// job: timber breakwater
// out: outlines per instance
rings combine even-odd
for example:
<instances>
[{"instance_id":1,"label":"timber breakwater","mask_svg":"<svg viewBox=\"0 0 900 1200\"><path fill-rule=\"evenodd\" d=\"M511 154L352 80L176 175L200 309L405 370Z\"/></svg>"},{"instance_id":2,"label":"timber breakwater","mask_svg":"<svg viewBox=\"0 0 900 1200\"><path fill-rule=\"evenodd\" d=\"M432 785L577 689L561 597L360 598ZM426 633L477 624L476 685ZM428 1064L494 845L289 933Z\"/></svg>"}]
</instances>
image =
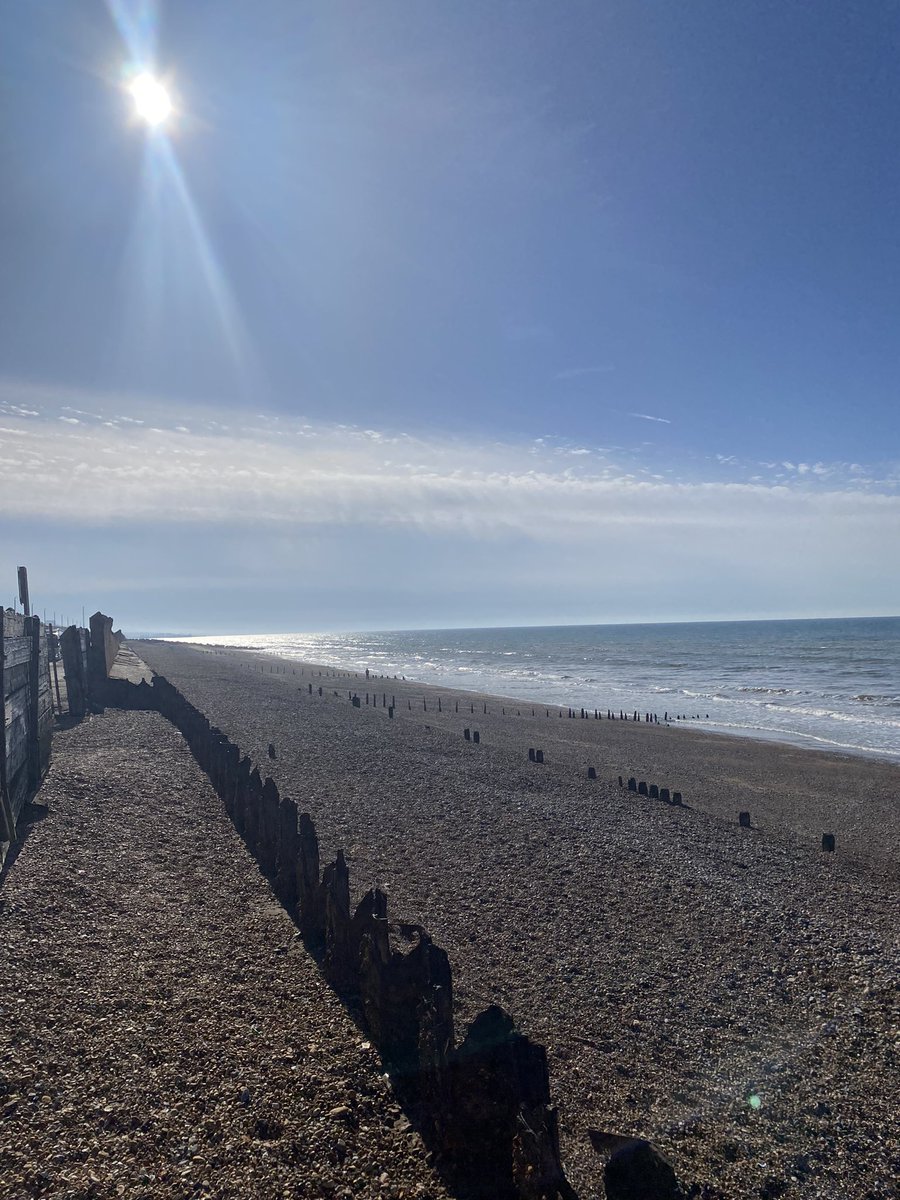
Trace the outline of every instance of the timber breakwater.
<instances>
[{"instance_id":1,"label":"timber breakwater","mask_svg":"<svg viewBox=\"0 0 900 1200\"><path fill-rule=\"evenodd\" d=\"M355 1002L361 1022L373 1039L401 1097L455 1188L464 1194L508 1200L575 1200L576 1194L564 1175L560 1158L557 1117L551 1103L546 1051L517 1030L510 1015L494 1004L477 1016L460 1042L454 1036L452 977L448 956L420 925L388 920L387 895L376 886L351 909L350 873L342 851L320 870L319 842L313 822L246 756L165 678L156 674L151 684L109 681L105 698L123 708L157 710L180 730L282 904L295 915L307 946L320 957L324 975L337 992ZM681 1192L663 1165L668 1194L659 1189L654 1195L677 1197ZM648 1151L641 1145L637 1169ZM656 1156L649 1156L654 1170L660 1170Z\"/></svg>"}]
</instances>

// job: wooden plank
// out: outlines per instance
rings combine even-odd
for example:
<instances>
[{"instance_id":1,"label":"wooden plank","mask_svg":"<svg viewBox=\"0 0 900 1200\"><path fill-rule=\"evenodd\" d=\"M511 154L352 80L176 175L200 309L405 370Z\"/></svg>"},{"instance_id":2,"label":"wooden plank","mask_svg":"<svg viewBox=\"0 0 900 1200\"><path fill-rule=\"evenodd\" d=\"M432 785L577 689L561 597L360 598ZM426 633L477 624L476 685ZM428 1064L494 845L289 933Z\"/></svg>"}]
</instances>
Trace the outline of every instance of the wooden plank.
<instances>
[{"instance_id":1,"label":"wooden plank","mask_svg":"<svg viewBox=\"0 0 900 1200\"><path fill-rule=\"evenodd\" d=\"M27 738L23 736L14 741L8 753L7 760L7 768L10 779L18 771L28 763L30 746Z\"/></svg>"},{"instance_id":2,"label":"wooden plank","mask_svg":"<svg viewBox=\"0 0 900 1200\"><path fill-rule=\"evenodd\" d=\"M16 824L10 800L8 784L8 766L7 741L5 647L8 618L0 606L0 823L4 841L10 844L16 840Z\"/></svg>"},{"instance_id":3,"label":"wooden plank","mask_svg":"<svg viewBox=\"0 0 900 1200\"><path fill-rule=\"evenodd\" d=\"M6 724L8 728L16 721L24 722L27 729L28 709L29 697L27 688L23 688L7 696L6 707Z\"/></svg>"},{"instance_id":4,"label":"wooden plank","mask_svg":"<svg viewBox=\"0 0 900 1200\"><path fill-rule=\"evenodd\" d=\"M10 776L9 789L9 802L14 826L18 820L30 796L29 781L29 765L26 761L15 774Z\"/></svg>"},{"instance_id":5,"label":"wooden plank","mask_svg":"<svg viewBox=\"0 0 900 1200\"><path fill-rule=\"evenodd\" d=\"M29 663L26 662L10 669L7 669L5 673L5 695L8 697L18 691L22 688L27 687L29 667Z\"/></svg>"},{"instance_id":6,"label":"wooden plank","mask_svg":"<svg viewBox=\"0 0 900 1200\"><path fill-rule=\"evenodd\" d=\"M4 664L7 669L23 664L27 664L30 660L32 649L32 643L30 638L21 637L5 638L4 649Z\"/></svg>"},{"instance_id":7,"label":"wooden plank","mask_svg":"<svg viewBox=\"0 0 900 1200\"><path fill-rule=\"evenodd\" d=\"M5 634L7 638L11 638L23 636L25 631L24 623L25 619L23 614L16 613L4 612Z\"/></svg>"}]
</instances>

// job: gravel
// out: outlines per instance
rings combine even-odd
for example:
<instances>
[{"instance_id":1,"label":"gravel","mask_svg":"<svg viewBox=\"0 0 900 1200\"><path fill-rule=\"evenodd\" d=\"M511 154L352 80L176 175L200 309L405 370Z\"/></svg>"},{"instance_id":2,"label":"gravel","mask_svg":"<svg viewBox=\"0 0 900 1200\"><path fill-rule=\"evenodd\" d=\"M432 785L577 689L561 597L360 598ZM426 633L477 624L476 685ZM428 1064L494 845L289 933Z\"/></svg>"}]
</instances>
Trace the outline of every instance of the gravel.
<instances>
[{"instance_id":1,"label":"gravel","mask_svg":"<svg viewBox=\"0 0 900 1200\"><path fill-rule=\"evenodd\" d=\"M897 875L888 849L898 843L897 771L882 764L723 738L654 726L560 719L520 703L471 697L388 680L367 685L398 699L393 722L383 707L350 706L347 688L365 695L366 681L330 676L260 656L154 643L139 650L314 817L326 861L344 847L356 896L376 881L389 890L392 916L423 923L451 955L458 1033L483 1005L495 1001L510 1009L523 1031L547 1045L568 1174L583 1197L602 1195L602 1158L589 1145L588 1128L650 1139L672 1158L681 1178L729 1200L782 1196L888 1200L899 1172ZM614 778L631 773L684 792L683 811L621 791ZM817 841L828 825L838 834L838 853L823 856ZM752 810L755 829L738 829L740 808ZM545 749L545 766L527 762L529 746ZM478 747L462 738L463 725L481 731Z\"/></svg>"},{"instance_id":2,"label":"gravel","mask_svg":"<svg viewBox=\"0 0 900 1200\"><path fill-rule=\"evenodd\" d=\"M32 810L33 822L0 890L0 1197L133 1198L181 1197L369 1197L443 1200L449 1195L431 1169L425 1148L395 1102L374 1051L323 981L177 732L157 714L109 711L55 737L53 769Z\"/></svg>"}]
</instances>

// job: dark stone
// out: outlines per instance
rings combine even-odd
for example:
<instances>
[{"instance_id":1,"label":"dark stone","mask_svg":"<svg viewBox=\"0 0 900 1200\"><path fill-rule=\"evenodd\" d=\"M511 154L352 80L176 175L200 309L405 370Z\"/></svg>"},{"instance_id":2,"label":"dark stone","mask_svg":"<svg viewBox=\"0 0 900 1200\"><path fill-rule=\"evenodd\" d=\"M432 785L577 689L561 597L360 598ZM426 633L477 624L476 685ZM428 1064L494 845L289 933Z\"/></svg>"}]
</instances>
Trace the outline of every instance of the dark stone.
<instances>
[{"instance_id":1,"label":"dark stone","mask_svg":"<svg viewBox=\"0 0 900 1200\"><path fill-rule=\"evenodd\" d=\"M604 1172L604 1181L607 1200L682 1200L683 1193L678 1183L672 1164L649 1143L643 1140L636 1140L612 1154Z\"/></svg>"}]
</instances>

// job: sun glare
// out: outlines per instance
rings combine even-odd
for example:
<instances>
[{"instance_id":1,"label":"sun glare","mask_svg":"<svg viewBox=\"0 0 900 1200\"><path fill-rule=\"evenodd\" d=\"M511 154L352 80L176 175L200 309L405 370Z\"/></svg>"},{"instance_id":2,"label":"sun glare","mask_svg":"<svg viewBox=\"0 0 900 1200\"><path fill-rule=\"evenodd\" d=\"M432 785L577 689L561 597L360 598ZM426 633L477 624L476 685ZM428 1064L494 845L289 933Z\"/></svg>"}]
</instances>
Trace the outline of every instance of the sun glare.
<instances>
[{"instance_id":1,"label":"sun glare","mask_svg":"<svg viewBox=\"0 0 900 1200\"><path fill-rule=\"evenodd\" d=\"M172 113L172 103L168 93L162 83L147 73L142 73L135 78L130 85L129 90L133 98L138 116L153 127L163 122Z\"/></svg>"}]
</instances>

